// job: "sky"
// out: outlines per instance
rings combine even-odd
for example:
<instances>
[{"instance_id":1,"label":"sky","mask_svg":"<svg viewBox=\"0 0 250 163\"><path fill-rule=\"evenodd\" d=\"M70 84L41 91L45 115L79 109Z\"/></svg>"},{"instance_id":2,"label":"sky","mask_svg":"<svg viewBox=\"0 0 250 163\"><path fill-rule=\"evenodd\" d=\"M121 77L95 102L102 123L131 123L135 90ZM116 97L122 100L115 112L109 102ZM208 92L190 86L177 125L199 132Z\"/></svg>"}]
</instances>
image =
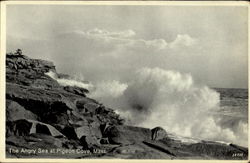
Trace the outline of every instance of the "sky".
<instances>
[{"instance_id":1,"label":"sky","mask_svg":"<svg viewBox=\"0 0 250 163\"><path fill-rule=\"evenodd\" d=\"M110 79L121 81L131 80L131 74L141 68L160 68L164 70L169 70L191 75L193 80L197 83L203 85L207 85L211 87L248 88L248 58L247 7L223 6L218 7L212 6L130 6L94 5L90 6L86 5L7 5L7 52L13 51L18 48L22 49L24 54L32 58L39 58L53 61L56 66L58 72L83 76L85 80L93 82Z\"/></svg>"}]
</instances>

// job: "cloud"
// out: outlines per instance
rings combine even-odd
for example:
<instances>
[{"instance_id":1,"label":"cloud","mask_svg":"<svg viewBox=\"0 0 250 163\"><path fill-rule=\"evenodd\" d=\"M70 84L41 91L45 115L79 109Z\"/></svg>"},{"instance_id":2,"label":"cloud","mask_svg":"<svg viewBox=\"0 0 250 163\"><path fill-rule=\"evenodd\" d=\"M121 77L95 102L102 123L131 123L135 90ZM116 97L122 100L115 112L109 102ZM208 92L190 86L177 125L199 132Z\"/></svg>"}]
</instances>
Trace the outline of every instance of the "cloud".
<instances>
[{"instance_id":1,"label":"cloud","mask_svg":"<svg viewBox=\"0 0 250 163\"><path fill-rule=\"evenodd\" d=\"M65 58L64 55L80 55L80 50L76 50L75 47L81 48L81 55L85 57L86 53L93 55L98 55L103 57L109 55L114 58L123 57L121 55L150 57L150 55L159 56L163 55L166 59L160 58L165 62L165 66L182 71L189 72L197 79L212 86L225 87L242 87L247 88L248 84L247 52L248 38L246 34L248 29L247 22L248 8L241 7L237 8L233 7L218 8L212 7L202 7L196 6L190 7L172 6L112 6L96 6L94 5L78 7L74 6L61 7L57 6L30 6L32 5L22 6L14 5L7 8L7 35L15 36L14 40L7 39L8 51L20 48L29 55L41 58L58 60L54 57L55 51L55 42L61 42L60 39L64 39L65 34L51 42L39 44L35 39L49 39L61 32L78 30L79 34L68 37L73 43L57 45L66 52L60 51L59 57ZM72 69L73 63L66 57ZM30 42L22 40L25 36ZM82 62L81 57L77 57L77 60ZM135 58L129 58L132 60L140 61ZM162 42L152 40L159 40L162 39ZM81 36L81 40L76 38ZM17 44L11 41L18 42Z\"/></svg>"},{"instance_id":2,"label":"cloud","mask_svg":"<svg viewBox=\"0 0 250 163\"><path fill-rule=\"evenodd\" d=\"M121 38L126 38L130 37L135 36L135 32L132 30L131 29L123 31L115 32L111 32L104 29L100 29L96 28L94 29L89 30L88 29L87 34L92 35L100 36L104 37L107 36L105 37Z\"/></svg>"},{"instance_id":3,"label":"cloud","mask_svg":"<svg viewBox=\"0 0 250 163\"><path fill-rule=\"evenodd\" d=\"M172 48L178 48L180 46L191 46L197 43L197 40L193 38L186 34L182 35L178 34L175 40L169 44L169 47Z\"/></svg>"},{"instance_id":4,"label":"cloud","mask_svg":"<svg viewBox=\"0 0 250 163\"><path fill-rule=\"evenodd\" d=\"M152 40L144 40L146 46L150 46L155 48L159 50L162 49L167 48L168 42L167 44L166 40L162 39L156 39Z\"/></svg>"},{"instance_id":5,"label":"cloud","mask_svg":"<svg viewBox=\"0 0 250 163\"><path fill-rule=\"evenodd\" d=\"M104 79L119 79L121 73L123 73L122 78L130 78L130 72L142 67L157 67L174 69L177 65L181 67L177 60L182 60L187 57L186 52L188 49L196 48L192 44L192 40L196 40L188 35L177 35L173 41L168 41L164 38L160 38L148 39L139 37L134 30L130 29L118 31L112 31L104 29L94 28L87 30L81 30L67 31L57 34L50 40L44 42L42 41L37 45L32 40L24 42L20 41L15 45L15 38L7 42L12 42L12 47L21 47L25 52L28 48L30 54L38 55L38 57L48 55L45 58L55 61L57 66L57 69L62 72L72 74L82 74L89 80L95 82ZM184 60L188 62L188 58ZM188 54L193 55L193 52ZM25 44L24 46L19 44Z\"/></svg>"},{"instance_id":6,"label":"cloud","mask_svg":"<svg viewBox=\"0 0 250 163\"><path fill-rule=\"evenodd\" d=\"M76 37L80 37L83 41L84 39L88 39L90 41L95 41L100 44L101 43L106 45L104 46L111 46L116 47L116 45L124 46L131 49L140 48L156 50L170 49L169 48L173 49L181 47L188 47L193 45L196 43L196 39L193 38L186 34L184 35L177 35L176 39L175 40L171 42L167 42L165 39L161 38L154 39L150 40L139 38L133 38L133 36L136 36L136 32L130 29L122 31L119 31L113 32L103 29L94 28L87 31L76 31L64 33L60 34L61 37L65 37L65 35L69 36L72 33L71 38Z\"/></svg>"},{"instance_id":7,"label":"cloud","mask_svg":"<svg viewBox=\"0 0 250 163\"><path fill-rule=\"evenodd\" d=\"M36 42L32 40L14 42L18 39L12 39L7 42L12 47L19 47L26 51L28 55L31 54L36 57L53 60L57 66L58 71L71 74L82 74L89 80L95 82L104 79L120 79L120 73L123 73L122 77L126 78L130 78L130 72L142 67L158 67L175 69L176 65L181 66L177 60L181 60L190 55L186 55L186 51L196 47L191 45L193 39L188 35L183 36L179 35L172 41L168 41L164 38L156 38L152 39L140 38L133 29L117 31L112 31L104 29L94 28L87 30L82 30L66 31L55 35L52 39L44 41ZM173 49L169 46L174 44ZM184 60L188 62L188 58ZM193 52L188 54L193 55Z\"/></svg>"}]
</instances>

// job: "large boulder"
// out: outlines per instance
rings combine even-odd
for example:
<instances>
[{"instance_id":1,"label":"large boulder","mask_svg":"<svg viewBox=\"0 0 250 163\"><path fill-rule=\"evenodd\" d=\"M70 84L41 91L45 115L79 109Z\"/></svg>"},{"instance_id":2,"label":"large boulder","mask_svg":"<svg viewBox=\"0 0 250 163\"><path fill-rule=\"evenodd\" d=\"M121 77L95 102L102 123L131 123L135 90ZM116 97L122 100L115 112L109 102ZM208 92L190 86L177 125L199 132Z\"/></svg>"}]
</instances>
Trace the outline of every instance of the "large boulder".
<instances>
[{"instance_id":1,"label":"large boulder","mask_svg":"<svg viewBox=\"0 0 250 163\"><path fill-rule=\"evenodd\" d=\"M140 142L151 139L151 133L150 129L139 127L130 126L122 125L118 125L116 126L109 126L105 129L103 135L105 136L103 137L108 137L109 142L113 144L131 144Z\"/></svg>"},{"instance_id":2,"label":"large boulder","mask_svg":"<svg viewBox=\"0 0 250 163\"><path fill-rule=\"evenodd\" d=\"M16 102L15 101L7 100L6 103L6 121L13 121L21 119L26 119L37 120L37 116L33 113L31 111L27 110Z\"/></svg>"},{"instance_id":3,"label":"large boulder","mask_svg":"<svg viewBox=\"0 0 250 163\"><path fill-rule=\"evenodd\" d=\"M152 134L151 139L153 140L157 140L162 139L166 137L167 137L167 132L161 127L156 127L152 129L151 132L151 136Z\"/></svg>"},{"instance_id":4,"label":"large boulder","mask_svg":"<svg viewBox=\"0 0 250 163\"><path fill-rule=\"evenodd\" d=\"M93 101L90 99L87 98L83 99L76 101L76 105L78 112L82 114L83 115L95 117L97 117L98 121L103 124L108 123L110 123L116 125L121 125L124 123L124 119L123 119L116 113L112 109L108 108L101 104L96 102L97 101Z\"/></svg>"},{"instance_id":5,"label":"large boulder","mask_svg":"<svg viewBox=\"0 0 250 163\"><path fill-rule=\"evenodd\" d=\"M6 98L10 100L15 101L20 105L24 107L25 109L30 111L38 116L42 122L53 124L59 123L63 125L67 125L68 123L69 118L67 114L68 109L69 110L75 110L76 108L75 103L74 105L74 100L80 98L79 96L69 95L63 92L56 90L45 90L41 88L33 88L26 86L22 86L15 84L7 83L7 87Z\"/></svg>"},{"instance_id":6,"label":"large boulder","mask_svg":"<svg viewBox=\"0 0 250 163\"><path fill-rule=\"evenodd\" d=\"M19 119L21 120L12 121L8 122L6 128L7 126L7 135L25 136L29 135L33 133L39 133L49 135L56 137L64 137L64 135L55 128L52 126L48 124L43 123L38 121L25 119Z\"/></svg>"},{"instance_id":7,"label":"large boulder","mask_svg":"<svg viewBox=\"0 0 250 163\"><path fill-rule=\"evenodd\" d=\"M77 128L75 128L75 132L77 136L78 139L82 141L85 141L88 145L89 146L96 145L100 145L99 139L100 140L102 138L102 134L100 128L100 124L99 124L95 122L92 123L86 126L82 126Z\"/></svg>"}]
</instances>

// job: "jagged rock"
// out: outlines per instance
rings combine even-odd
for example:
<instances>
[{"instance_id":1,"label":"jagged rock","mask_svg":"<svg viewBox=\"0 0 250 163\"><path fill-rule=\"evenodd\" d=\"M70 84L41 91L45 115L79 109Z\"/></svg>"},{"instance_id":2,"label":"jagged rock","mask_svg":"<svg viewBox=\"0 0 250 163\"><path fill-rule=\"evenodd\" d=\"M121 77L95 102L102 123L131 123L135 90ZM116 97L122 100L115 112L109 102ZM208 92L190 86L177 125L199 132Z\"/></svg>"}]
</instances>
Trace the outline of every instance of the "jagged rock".
<instances>
[{"instance_id":1,"label":"jagged rock","mask_svg":"<svg viewBox=\"0 0 250 163\"><path fill-rule=\"evenodd\" d=\"M209 142L203 141L204 142L187 145L182 146L182 150L184 151L184 150L188 151L193 154L191 155L205 156L209 156L210 158L223 159L237 159L235 160L242 159L246 159L248 155L248 151L245 151L245 152L237 148L232 147L232 146L220 143L213 142ZM232 157L234 156L232 155L236 153L240 153L243 155L241 156Z\"/></svg>"},{"instance_id":2,"label":"jagged rock","mask_svg":"<svg viewBox=\"0 0 250 163\"><path fill-rule=\"evenodd\" d=\"M86 97L86 95L85 94L90 92L86 89L73 86L65 86L64 89L65 91L73 93L81 96Z\"/></svg>"},{"instance_id":3,"label":"jagged rock","mask_svg":"<svg viewBox=\"0 0 250 163\"><path fill-rule=\"evenodd\" d=\"M6 121L13 121L21 119L26 119L37 120L37 116L31 112L27 110L16 102L15 101L7 100L6 103Z\"/></svg>"},{"instance_id":4,"label":"jagged rock","mask_svg":"<svg viewBox=\"0 0 250 163\"><path fill-rule=\"evenodd\" d=\"M242 147L238 145L234 144L230 143L232 144L229 144L230 146L235 148L241 151L246 154L248 153L248 148Z\"/></svg>"},{"instance_id":5,"label":"jagged rock","mask_svg":"<svg viewBox=\"0 0 250 163\"><path fill-rule=\"evenodd\" d=\"M78 127L85 126L89 124L89 121L85 119L80 119L82 120L77 120L75 121L69 120L69 123L74 126Z\"/></svg>"},{"instance_id":6,"label":"jagged rock","mask_svg":"<svg viewBox=\"0 0 250 163\"><path fill-rule=\"evenodd\" d=\"M60 131L68 138L72 140L77 140L78 139L77 135L73 126L64 126Z\"/></svg>"},{"instance_id":7,"label":"jagged rock","mask_svg":"<svg viewBox=\"0 0 250 163\"><path fill-rule=\"evenodd\" d=\"M115 113L112 109L108 108L107 108L101 104L87 101L85 100L81 100L83 101L77 101L76 103L77 109L78 107L79 112L85 115L89 115L93 117L96 117L92 115L96 115L96 116L101 123L109 123L117 125L120 125L124 123L124 119L120 118L118 114Z\"/></svg>"},{"instance_id":8,"label":"jagged rock","mask_svg":"<svg viewBox=\"0 0 250 163\"><path fill-rule=\"evenodd\" d=\"M65 100L64 95L62 92L54 90L46 90L39 88L31 88L27 86L22 86L14 84L7 84L7 87L6 98L9 99L13 100L19 103L20 105L25 107L25 109L30 111L37 115L39 115L41 121L48 123L59 123L68 124L68 121L67 110L74 110L75 106L73 102L75 98L79 98L79 97L71 95L71 97L66 99Z\"/></svg>"},{"instance_id":9,"label":"jagged rock","mask_svg":"<svg viewBox=\"0 0 250 163\"><path fill-rule=\"evenodd\" d=\"M120 125L124 124L125 120L123 119L116 113L112 110L109 110L111 109L105 107L105 108L100 107L98 108L97 108L95 113L97 117L101 123L109 123L115 125Z\"/></svg>"},{"instance_id":10,"label":"jagged rock","mask_svg":"<svg viewBox=\"0 0 250 163\"><path fill-rule=\"evenodd\" d=\"M95 102L88 98L83 98L76 101L76 107L80 113L86 113L90 111L84 106L89 103L93 103Z\"/></svg>"},{"instance_id":11,"label":"jagged rock","mask_svg":"<svg viewBox=\"0 0 250 163\"><path fill-rule=\"evenodd\" d=\"M100 140L100 144L109 144L109 142L108 138L101 138Z\"/></svg>"},{"instance_id":12,"label":"jagged rock","mask_svg":"<svg viewBox=\"0 0 250 163\"><path fill-rule=\"evenodd\" d=\"M52 126L51 125L36 121L35 120L21 119L22 120L11 121L13 122L8 122L7 136L8 135L25 136L29 135L33 133L40 133L53 136L59 136L63 137L65 136Z\"/></svg>"},{"instance_id":13,"label":"jagged rock","mask_svg":"<svg viewBox=\"0 0 250 163\"><path fill-rule=\"evenodd\" d=\"M45 80L39 81L35 81L45 76L44 73L51 71L56 71L53 63L47 61L35 59L31 59L26 56L22 55L6 55L6 81L8 82L15 83L23 85L30 85L34 84L34 86L46 87L48 84L48 87L59 87L58 83L56 81L50 80L48 78ZM47 81L49 81L51 82L47 82Z\"/></svg>"},{"instance_id":14,"label":"jagged rock","mask_svg":"<svg viewBox=\"0 0 250 163\"><path fill-rule=\"evenodd\" d=\"M85 107L83 106L88 103L92 103L91 102L89 99L85 98L81 99L77 101L76 102L76 107L80 109Z\"/></svg>"},{"instance_id":15,"label":"jagged rock","mask_svg":"<svg viewBox=\"0 0 250 163\"><path fill-rule=\"evenodd\" d=\"M151 138L151 133L150 129L138 127L122 125L118 125L116 126L111 126L107 127L103 134L105 136L103 137L108 137L109 142L115 144L130 144L138 142L143 142L141 141L147 140Z\"/></svg>"},{"instance_id":16,"label":"jagged rock","mask_svg":"<svg viewBox=\"0 0 250 163\"><path fill-rule=\"evenodd\" d=\"M75 131L78 138L79 139L83 139L81 140L87 141L85 142L89 145L87 146L95 145L99 145L99 143L98 138L99 140L102 136L100 129L100 125L98 123L94 122L87 126L84 126L76 128Z\"/></svg>"},{"instance_id":17,"label":"jagged rock","mask_svg":"<svg viewBox=\"0 0 250 163\"><path fill-rule=\"evenodd\" d=\"M12 135L21 136L26 136L30 134L30 131L32 127L32 123L29 122L24 120L17 120L13 122L11 121L7 121L6 124L6 135L7 137Z\"/></svg>"},{"instance_id":18,"label":"jagged rock","mask_svg":"<svg viewBox=\"0 0 250 163\"><path fill-rule=\"evenodd\" d=\"M95 114L109 114L111 112L113 112L107 108L104 107L106 106L101 105L95 109Z\"/></svg>"},{"instance_id":19,"label":"jagged rock","mask_svg":"<svg viewBox=\"0 0 250 163\"><path fill-rule=\"evenodd\" d=\"M22 136L9 136L6 141L8 144L9 145L14 145L14 146L23 148L28 149L35 149L40 148L44 149L55 148L64 148L72 145L75 147L79 145L80 144L72 141L70 142L67 138L63 137L60 138L51 136L52 135L46 135L38 133L33 133L29 135L24 137Z\"/></svg>"},{"instance_id":20,"label":"jagged rock","mask_svg":"<svg viewBox=\"0 0 250 163\"><path fill-rule=\"evenodd\" d=\"M157 140L165 138L167 136L167 132L161 127L156 127L151 130L152 134L152 140Z\"/></svg>"},{"instance_id":21,"label":"jagged rock","mask_svg":"<svg viewBox=\"0 0 250 163\"><path fill-rule=\"evenodd\" d=\"M176 153L168 147L161 144L157 142L153 141L152 141L146 140L148 141L143 141L144 144L145 142L145 144L158 150L166 153L172 156L175 156L176 158Z\"/></svg>"},{"instance_id":22,"label":"jagged rock","mask_svg":"<svg viewBox=\"0 0 250 163\"><path fill-rule=\"evenodd\" d=\"M102 137L102 134L100 130L100 124L96 122L88 123L85 120L84 123L83 122L82 126L76 126L75 124L73 125L64 127L61 131L64 135L70 139L79 140L80 140L81 144L88 148L94 145L100 145L99 139L103 138Z\"/></svg>"},{"instance_id":23,"label":"jagged rock","mask_svg":"<svg viewBox=\"0 0 250 163\"><path fill-rule=\"evenodd\" d=\"M85 105L84 103L84 108L86 108L88 112L90 112L94 113L99 106L100 108L100 105L95 103L86 103Z\"/></svg>"},{"instance_id":24,"label":"jagged rock","mask_svg":"<svg viewBox=\"0 0 250 163\"><path fill-rule=\"evenodd\" d=\"M49 77L45 76L42 76L34 80L32 80L32 83L31 81L30 86L37 88L48 89L60 89L61 86L58 83L58 82Z\"/></svg>"}]
</instances>

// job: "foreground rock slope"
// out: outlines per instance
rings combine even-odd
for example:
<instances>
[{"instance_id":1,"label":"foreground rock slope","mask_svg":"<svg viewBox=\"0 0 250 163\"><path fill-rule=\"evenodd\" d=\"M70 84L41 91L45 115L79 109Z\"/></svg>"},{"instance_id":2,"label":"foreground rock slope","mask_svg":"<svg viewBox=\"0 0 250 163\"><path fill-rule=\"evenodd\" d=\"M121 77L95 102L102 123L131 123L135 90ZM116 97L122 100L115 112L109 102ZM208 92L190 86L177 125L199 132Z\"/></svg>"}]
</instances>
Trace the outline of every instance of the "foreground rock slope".
<instances>
[{"instance_id":1,"label":"foreground rock slope","mask_svg":"<svg viewBox=\"0 0 250 163\"><path fill-rule=\"evenodd\" d=\"M88 90L72 86L61 86L57 81L46 74L51 71L59 76L66 76L57 73L53 63L44 60L32 59L24 55L18 54L6 54L6 157L13 158L98 158L117 158L140 159L247 159L248 151L247 149L236 145L205 141L193 141L185 142L176 139L159 126L153 129L144 128L126 125L123 119L111 109L106 107L95 100L87 97Z\"/></svg>"}]
</instances>

